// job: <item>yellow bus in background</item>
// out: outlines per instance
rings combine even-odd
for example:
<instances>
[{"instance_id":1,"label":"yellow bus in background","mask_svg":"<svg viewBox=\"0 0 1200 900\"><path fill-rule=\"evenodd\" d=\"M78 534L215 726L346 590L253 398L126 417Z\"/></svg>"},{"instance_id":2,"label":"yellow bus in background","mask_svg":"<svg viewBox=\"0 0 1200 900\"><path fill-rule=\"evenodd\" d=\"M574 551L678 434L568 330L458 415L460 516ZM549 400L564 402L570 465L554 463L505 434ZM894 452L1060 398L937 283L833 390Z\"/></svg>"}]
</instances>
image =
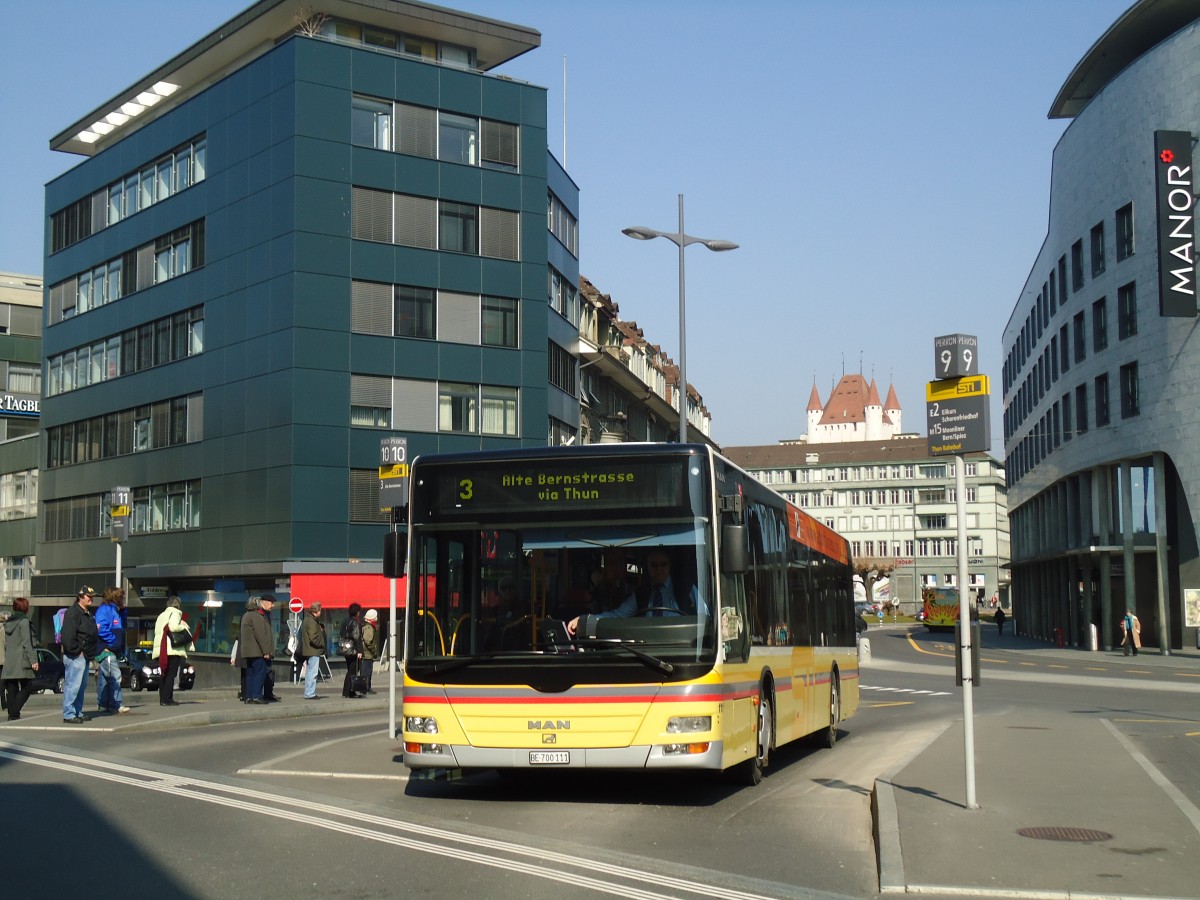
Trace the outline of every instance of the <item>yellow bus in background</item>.
<instances>
[{"instance_id":1,"label":"yellow bus in background","mask_svg":"<svg viewBox=\"0 0 1200 900\"><path fill-rule=\"evenodd\" d=\"M776 747L810 735L829 747L860 702L851 560L847 541L704 445L616 444L422 456L412 462L406 562L409 576L404 630L403 763L414 769L661 769L726 771L742 783L757 784Z\"/></svg>"},{"instance_id":2,"label":"yellow bus in background","mask_svg":"<svg viewBox=\"0 0 1200 900\"><path fill-rule=\"evenodd\" d=\"M921 594L923 603L924 623L928 630L933 631L954 630L960 618L960 597L957 589L952 587L937 588L933 587L923 587ZM977 621L979 612L972 606L970 611L971 621Z\"/></svg>"}]
</instances>

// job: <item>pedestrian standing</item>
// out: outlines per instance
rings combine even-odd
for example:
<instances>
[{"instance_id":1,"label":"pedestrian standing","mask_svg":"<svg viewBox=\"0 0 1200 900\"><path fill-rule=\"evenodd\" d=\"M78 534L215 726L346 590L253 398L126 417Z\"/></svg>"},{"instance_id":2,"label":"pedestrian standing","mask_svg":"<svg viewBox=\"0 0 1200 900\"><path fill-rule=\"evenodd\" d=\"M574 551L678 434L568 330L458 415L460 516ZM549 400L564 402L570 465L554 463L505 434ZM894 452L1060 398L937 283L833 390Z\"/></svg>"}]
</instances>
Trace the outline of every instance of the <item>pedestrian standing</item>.
<instances>
[{"instance_id":1,"label":"pedestrian standing","mask_svg":"<svg viewBox=\"0 0 1200 900\"><path fill-rule=\"evenodd\" d=\"M239 670L239 685L238 700L245 703L246 697L247 663L241 649L240 632L241 623L245 620L245 615L257 610L259 598L256 596L252 596L247 599L244 615L238 621L238 635L235 639L231 653L230 662L231 666L236 666Z\"/></svg>"},{"instance_id":2,"label":"pedestrian standing","mask_svg":"<svg viewBox=\"0 0 1200 900\"><path fill-rule=\"evenodd\" d=\"M29 600L19 596L12 601L13 611L3 626L2 650L4 666L2 674L6 708L8 712L7 721L20 721L20 713L30 694L30 681L36 674L38 664L29 621L26 617L29 609Z\"/></svg>"},{"instance_id":3,"label":"pedestrian standing","mask_svg":"<svg viewBox=\"0 0 1200 900\"><path fill-rule=\"evenodd\" d=\"M181 601L178 596L172 596L168 599L166 607L155 621L154 644L157 651L160 667L159 697L161 706L176 706L180 704L173 697L175 682L182 663L187 657L189 649L194 649L189 628L182 618Z\"/></svg>"},{"instance_id":4,"label":"pedestrian standing","mask_svg":"<svg viewBox=\"0 0 1200 900\"><path fill-rule=\"evenodd\" d=\"M123 611L125 594L122 589L111 587L105 589L102 602L95 612L95 618L100 645L100 650L97 656L97 699L99 712L126 713L131 710L123 702L119 658L125 655L125 621Z\"/></svg>"},{"instance_id":5,"label":"pedestrian standing","mask_svg":"<svg viewBox=\"0 0 1200 900\"><path fill-rule=\"evenodd\" d=\"M282 698L275 694L275 673L272 659L267 664L264 680L263 693L263 698L267 703L281 702ZM271 604L265 608L261 607L261 597L260 601L260 611L267 624L272 643L272 651L274 648L275 630L272 618L272 612L274 599L271 595Z\"/></svg>"},{"instance_id":6,"label":"pedestrian standing","mask_svg":"<svg viewBox=\"0 0 1200 900\"><path fill-rule=\"evenodd\" d=\"M321 620L321 605L319 601L314 601L309 606L301 626L299 640L301 654L305 661L305 676L304 699L323 699L317 692L317 682L320 666L320 662L326 651L326 632L324 624Z\"/></svg>"},{"instance_id":7,"label":"pedestrian standing","mask_svg":"<svg viewBox=\"0 0 1200 900\"><path fill-rule=\"evenodd\" d=\"M1141 626L1138 618L1131 609L1127 609L1125 614L1120 623L1122 638L1123 655L1129 656L1131 651L1133 656L1137 656L1141 644L1140 637Z\"/></svg>"},{"instance_id":8,"label":"pedestrian standing","mask_svg":"<svg viewBox=\"0 0 1200 900\"><path fill-rule=\"evenodd\" d=\"M363 652L361 666L361 673L367 694L376 694L372 687L372 681L374 662L379 653L379 638L378 615L376 609L370 609L365 613L362 628L362 634Z\"/></svg>"},{"instance_id":9,"label":"pedestrian standing","mask_svg":"<svg viewBox=\"0 0 1200 900\"><path fill-rule=\"evenodd\" d=\"M273 655L274 643L269 624L265 614L269 613L274 601L273 595L265 594L258 598L257 610L249 611L242 617L239 640L241 654L247 664L247 674L245 692L245 702L249 704L263 704L268 702L264 694L266 683L266 675Z\"/></svg>"},{"instance_id":10,"label":"pedestrian standing","mask_svg":"<svg viewBox=\"0 0 1200 900\"><path fill-rule=\"evenodd\" d=\"M1004 625L1006 618L1003 608L997 608L993 617L998 629L998 636L1002 636Z\"/></svg>"},{"instance_id":11,"label":"pedestrian standing","mask_svg":"<svg viewBox=\"0 0 1200 900\"><path fill-rule=\"evenodd\" d=\"M69 607L64 616L61 631L64 669L63 716L64 722L70 724L81 724L86 721L83 712L89 666L98 653L98 632L90 609L96 592L92 588L84 585L77 594L76 602Z\"/></svg>"},{"instance_id":12,"label":"pedestrian standing","mask_svg":"<svg viewBox=\"0 0 1200 900\"><path fill-rule=\"evenodd\" d=\"M362 696L354 691L355 681L359 673L359 668L363 655L361 611L361 604L351 603L348 609L348 616L340 629L339 650L346 663L346 673L343 686L342 696L346 698L356 698Z\"/></svg>"}]
</instances>

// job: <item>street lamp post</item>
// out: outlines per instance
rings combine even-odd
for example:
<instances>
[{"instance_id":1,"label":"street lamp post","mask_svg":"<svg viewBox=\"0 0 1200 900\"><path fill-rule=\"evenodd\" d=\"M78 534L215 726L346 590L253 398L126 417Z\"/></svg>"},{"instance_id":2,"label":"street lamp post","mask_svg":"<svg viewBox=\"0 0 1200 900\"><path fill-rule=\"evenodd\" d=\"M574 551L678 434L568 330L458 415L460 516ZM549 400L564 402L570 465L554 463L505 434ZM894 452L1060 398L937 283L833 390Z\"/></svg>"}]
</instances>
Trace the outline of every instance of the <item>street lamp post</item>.
<instances>
[{"instance_id":1,"label":"street lamp post","mask_svg":"<svg viewBox=\"0 0 1200 900\"><path fill-rule=\"evenodd\" d=\"M679 362L680 401L679 410L679 443L687 443L687 403L685 297L685 262L684 249L690 244L699 243L713 251L724 251L736 249L738 245L730 241L703 238L687 235L684 230L684 194L678 194L679 229L677 233L664 232L640 226L629 227L621 231L628 236L640 240L648 240L658 237L666 238L677 245L679 257Z\"/></svg>"}]
</instances>

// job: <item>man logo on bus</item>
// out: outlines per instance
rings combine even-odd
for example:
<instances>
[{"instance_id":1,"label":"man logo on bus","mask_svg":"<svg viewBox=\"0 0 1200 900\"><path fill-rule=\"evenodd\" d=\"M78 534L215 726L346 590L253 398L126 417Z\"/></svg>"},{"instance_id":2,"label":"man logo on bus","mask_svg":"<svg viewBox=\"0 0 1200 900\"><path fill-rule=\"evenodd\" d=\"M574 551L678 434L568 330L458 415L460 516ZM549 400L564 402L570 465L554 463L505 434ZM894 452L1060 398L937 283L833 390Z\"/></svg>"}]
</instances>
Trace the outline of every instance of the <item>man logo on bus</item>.
<instances>
[{"instance_id":1,"label":"man logo on bus","mask_svg":"<svg viewBox=\"0 0 1200 900\"><path fill-rule=\"evenodd\" d=\"M546 720L544 721L530 720L527 725L527 730L570 730L571 726L570 721L558 720Z\"/></svg>"}]
</instances>

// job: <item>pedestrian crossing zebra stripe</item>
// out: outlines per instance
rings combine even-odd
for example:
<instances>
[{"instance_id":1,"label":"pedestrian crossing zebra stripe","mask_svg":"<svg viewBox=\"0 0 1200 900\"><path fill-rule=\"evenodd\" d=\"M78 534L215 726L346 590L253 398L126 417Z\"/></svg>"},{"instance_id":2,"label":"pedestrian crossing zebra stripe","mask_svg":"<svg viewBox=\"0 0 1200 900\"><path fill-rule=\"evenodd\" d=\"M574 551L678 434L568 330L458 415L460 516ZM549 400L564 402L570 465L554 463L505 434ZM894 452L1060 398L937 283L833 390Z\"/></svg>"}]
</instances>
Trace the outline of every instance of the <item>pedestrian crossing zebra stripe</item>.
<instances>
[{"instance_id":1,"label":"pedestrian crossing zebra stripe","mask_svg":"<svg viewBox=\"0 0 1200 900\"><path fill-rule=\"evenodd\" d=\"M942 691L935 691L924 689L900 688L864 685L860 685L860 691L872 691L898 693L906 693L930 696L950 696L952 692Z\"/></svg>"}]
</instances>

